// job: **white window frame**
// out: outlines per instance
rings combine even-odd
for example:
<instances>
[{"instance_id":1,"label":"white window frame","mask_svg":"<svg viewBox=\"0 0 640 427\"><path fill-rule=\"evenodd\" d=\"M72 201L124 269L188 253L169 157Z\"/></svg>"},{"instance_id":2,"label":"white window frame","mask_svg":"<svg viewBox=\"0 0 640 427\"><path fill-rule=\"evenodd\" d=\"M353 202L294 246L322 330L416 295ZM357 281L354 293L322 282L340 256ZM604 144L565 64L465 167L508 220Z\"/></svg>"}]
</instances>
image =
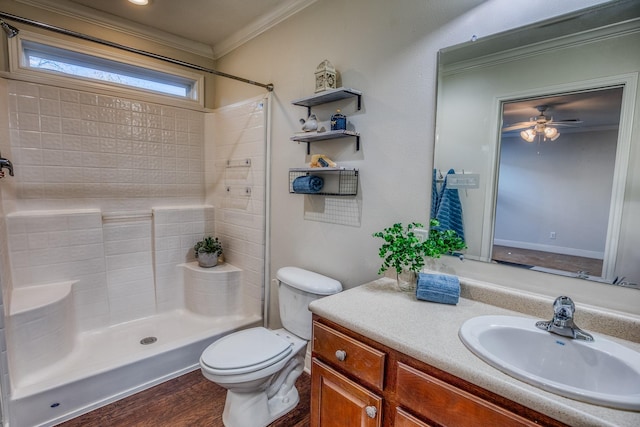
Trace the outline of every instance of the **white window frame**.
<instances>
[{"instance_id":1,"label":"white window frame","mask_svg":"<svg viewBox=\"0 0 640 427\"><path fill-rule=\"evenodd\" d=\"M74 89L86 89L98 91L104 93L129 96L137 99L190 108L198 107L204 109L204 75L178 66L173 66L166 64L134 54L122 54L98 45L85 45L42 34L21 30L18 36L9 39L9 60L10 76L18 79L61 86ZM23 49L23 41L31 42L98 58L98 59L117 62L148 70L167 74L193 82L191 90L187 97L167 94L127 85L71 75L53 71L30 67Z\"/></svg>"}]
</instances>

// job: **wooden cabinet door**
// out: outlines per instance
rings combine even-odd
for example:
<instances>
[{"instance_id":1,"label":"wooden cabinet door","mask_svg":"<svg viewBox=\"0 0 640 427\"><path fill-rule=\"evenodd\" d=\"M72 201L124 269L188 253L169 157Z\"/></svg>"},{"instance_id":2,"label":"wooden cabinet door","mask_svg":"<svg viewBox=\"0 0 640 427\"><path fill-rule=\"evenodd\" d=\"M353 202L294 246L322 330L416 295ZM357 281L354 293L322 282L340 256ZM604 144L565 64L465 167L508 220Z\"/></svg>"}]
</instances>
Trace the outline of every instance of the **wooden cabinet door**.
<instances>
[{"instance_id":1,"label":"wooden cabinet door","mask_svg":"<svg viewBox=\"0 0 640 427\"><path fill-rule=\"evenodd\" d=\"M311 375L311 427L348 427L352 426L365 427L380 427L382 423L382 398L335 371L313 357Z\"/></svg>"}]
</instances>

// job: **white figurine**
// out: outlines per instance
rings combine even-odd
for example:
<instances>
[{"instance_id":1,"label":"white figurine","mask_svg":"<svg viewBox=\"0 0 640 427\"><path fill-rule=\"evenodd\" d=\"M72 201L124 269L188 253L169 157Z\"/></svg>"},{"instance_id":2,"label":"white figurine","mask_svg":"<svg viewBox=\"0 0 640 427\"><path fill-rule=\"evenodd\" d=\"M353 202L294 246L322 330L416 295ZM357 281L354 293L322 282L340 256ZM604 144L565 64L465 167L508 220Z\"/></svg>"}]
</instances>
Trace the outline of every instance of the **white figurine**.
<instances>
[{"instance_id":1,"label":"white figurine","mask_svg":"<svg viewBox=\"0 0 640 427\"><path fill-rule=\"evenodd\" d=\"M318 124L317 119L315 114L311 114L307 119L307 120L301 118L300 121L302 125L302 130L306 132L316 131L318 128Z\"/></svg>"}]
</instances>

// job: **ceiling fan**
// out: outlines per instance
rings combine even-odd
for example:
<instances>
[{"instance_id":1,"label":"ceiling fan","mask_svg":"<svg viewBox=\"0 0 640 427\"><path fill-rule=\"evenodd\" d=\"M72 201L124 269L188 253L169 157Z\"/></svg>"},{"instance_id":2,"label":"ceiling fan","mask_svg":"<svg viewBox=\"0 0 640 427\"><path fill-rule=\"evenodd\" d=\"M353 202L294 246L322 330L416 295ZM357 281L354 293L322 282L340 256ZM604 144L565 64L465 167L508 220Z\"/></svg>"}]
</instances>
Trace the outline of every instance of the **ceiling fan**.
<instances>
[{"instance_id":1,"label":"ceiling fan","mask_svg":"<svg viewBox=\"0 0 640 427\"><path fill-rule=\"evenodd\" d=\"M521 130L520 134L523 139L528 142L533 142L538 135L543 137L545 141L548 139L554 142L560 135L556 127L567 126L574 126L583 122L579 119L571 119L554 121L552 117L544 114L550 106L546 105L540 105L535 107L539 113L537 116L531 117L529 121L516 123L503 128L503 132L507 132Z\"/></svg>"}]
</instances>

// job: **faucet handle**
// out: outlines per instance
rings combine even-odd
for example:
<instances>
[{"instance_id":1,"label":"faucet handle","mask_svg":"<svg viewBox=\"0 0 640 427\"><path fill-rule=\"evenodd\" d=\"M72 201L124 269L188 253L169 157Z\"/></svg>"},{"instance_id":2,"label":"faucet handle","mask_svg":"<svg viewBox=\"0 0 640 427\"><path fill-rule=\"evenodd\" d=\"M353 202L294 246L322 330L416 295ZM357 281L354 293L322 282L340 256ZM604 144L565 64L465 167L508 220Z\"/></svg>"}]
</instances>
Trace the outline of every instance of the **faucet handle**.
<instances>
[{"instance_id":1,"label":"faucet handle","mask_svg":"<svg viewBox=\"0 0 640 427\"><path fill-rule=\"evenodd\" d=\"M560 296L555 300L553 305L554 315L553 319L549 321L538 321L535 325L540 329L563 336L584 341L595 341L592 335L583 331L574 323L573 318L575 311L575 305L569 296Z\"/></svg>"},{"instance_id":2,"label":"faucet handle","mask_svg":"<svg viewBox=\"0 0 640 427\"><path fill-rule=\"evenodd\" d=\"M7 159L2 157L1 152L0 154L0 172L5 168L9 170L9 174L10 176L14 176L13 166L10 160Z\"/></svg>"},{"instance_id":3,"label":"faucet handle","mask_svg":"<svg viewBox=\"0 0 640 427\"><path fill-rule=\"evenodd\" d=\"M572 321L575 310L575 305L573 301L569 297L565 296L560 296L555 300L553 305L554 315L554 320L565 321Z\"/></svg>"}]
</instances>

